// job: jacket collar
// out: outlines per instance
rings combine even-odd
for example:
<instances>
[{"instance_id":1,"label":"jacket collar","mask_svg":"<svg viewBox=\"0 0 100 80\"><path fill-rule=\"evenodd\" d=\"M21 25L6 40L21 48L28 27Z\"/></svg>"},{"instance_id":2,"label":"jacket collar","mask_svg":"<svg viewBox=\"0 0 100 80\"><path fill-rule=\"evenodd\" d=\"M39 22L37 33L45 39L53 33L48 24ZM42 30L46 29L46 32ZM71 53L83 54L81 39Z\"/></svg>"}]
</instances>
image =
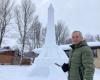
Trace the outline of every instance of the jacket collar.
<instances>
[{"instance_id":1,"label":"jacket collar","mask_svg":"<svg viewBox=\"0 0 100 80\"><path fill-rule=\"evenodd\" d=\"M73 44L69 46L73 49L78 48L79 48L83 46L87 46L87 44L85 40L82 41L78 44Z\"/></svg>"}]
</instances>

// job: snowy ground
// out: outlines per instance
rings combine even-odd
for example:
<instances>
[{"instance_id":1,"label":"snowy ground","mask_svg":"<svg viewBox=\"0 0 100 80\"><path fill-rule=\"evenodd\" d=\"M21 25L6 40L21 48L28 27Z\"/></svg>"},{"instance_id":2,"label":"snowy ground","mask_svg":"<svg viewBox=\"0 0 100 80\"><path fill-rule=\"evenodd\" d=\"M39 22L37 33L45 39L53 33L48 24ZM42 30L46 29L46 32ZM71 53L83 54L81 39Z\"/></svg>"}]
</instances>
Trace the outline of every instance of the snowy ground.
<instances>
[{"instance_id":1,"label":"snowy ground","mask_svg":"<svg viewBox=\"0 0 100 80\"><path fill-rule=\"evenodd\" d=\"M32 73L33 67L31 66L13 66L9 65L5 66L6 65L0 65L0 80L60 80L62 76L63 78L63 80L67 80L67 74L62 72L62 71L59 67L55 66L54 67L52 70L53 72L53 74L51 74L48 76L43 77L41 76L34 76ZM95 71L94 80L100 80L100 69L96 69Z\"/></svg>"}]
</instances>

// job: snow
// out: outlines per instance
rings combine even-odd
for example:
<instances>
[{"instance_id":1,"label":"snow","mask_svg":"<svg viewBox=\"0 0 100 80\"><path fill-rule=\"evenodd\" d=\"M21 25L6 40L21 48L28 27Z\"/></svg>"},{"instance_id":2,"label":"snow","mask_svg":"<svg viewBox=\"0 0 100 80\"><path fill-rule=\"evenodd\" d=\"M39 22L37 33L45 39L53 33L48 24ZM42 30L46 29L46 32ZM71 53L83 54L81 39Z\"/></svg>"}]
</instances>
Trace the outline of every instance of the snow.
<instances>
[{"instance_id":1,"label":"snow","mask_svg":"<svg viewBox=\"0 0 100 80\"><path fill-rule=\"evenodd\" d=\"M99 80L100 78L100 69L95 69L94 80Z\"/></svg>"},{"instance_id":2,"label":"snow","mask_svg":"<svg viewBox=\"0 0 100 80\"><path fill-rule=\"evenodd\" d=\"M43 76L45 77L41 76L34 76L33 73L32 69L33 65L29 66L13 66L7 65L9 66L2 66L1 64L0 69L0 74L1 72L0 76L0 80L55 80L55 79L59 80L62 78L57 76L62 76L63 78L63 80L66 80L68 78L64 77L65 74L65 76L67 75L63 72L61 71L63 70L59 69L60 68L54 65L55 68L53 68L53 74L51 74L48 76Z\"/></svg>"},{"instance_id":3,"label":"snow","mask_svg":"<svg viewBox=\"0 0 100 80\"><path fill-rule=\"evenodd\" d=\"M9 38L4 38L4 43L3 41L2 47L7 47L7 46L11 48L11 49L15 49L19 47L20 47L18 43L17 44L17 39Z\"/></svg>"},{"instance_id":4,"label":"snow","mask_svg":"<svg viewBox=\"0 0 100 80\"><path fill-rule=\"evenodd\" d=\"M0 48L0 53L1 53L5 51L9 51L11 50L7 49Z\"/></svg>"},{"instance_id":5,"label":"snow","mask_svg":"<svg viewBox=\"0 0 100 80\"><path fill-rule=\"evenodd\" d=\"M43 48L36 48L32 50L34 53L40 54L42 49Z\"/></svg>"},{"instance_id":6,"label":"snow","mask_svg":"<svg viewBox=\"0 0 100 80\"><path fill-rule=\"evenodd\" d=\"M56 45L55 31L54 22L54 10L52 4L51 4L48 9L48 20L47 31L46 35L45 42L44 46L43 46L39 55L35 60L32 72L33 76L38 77L38 76L45 77L49 77L49 76L51 77L47 79L54 80L57 78L54 76L59 76L62 74L60 73L64 73L60 70L59 72L59 70L55 64L56 63L60 64L58 65L63 65L63 63L68 63L69 58L68 60L68 58L62 49L57 46L59 45ZM64 80L66 79L66 75L61 75L64 77L60 77L59 80ZM56 74L57 73L59 74Z\"/></svg>"},{"instance_id":7,"label":"snow","mask_svg":"<svg viewBox=\"0 0 100 80\"><path fill-rule=\"evenodd\" d=\"M72 44L69 44L65 45L57 46L63 50L70 50L71 49L70 45ZM38 54L41 54L41 52L43 48L36 48L33 50L32 51Z\"/></svg>"},{"instance_id":8,"label":"snow","mask_svg":"<svg viewBox=\"0 0 100 80\"><path fill-rule=\"evenodd\" d=\"M62 80L67 80L67 73L64 73L60 67L53 65L54 67L51 69L53 70L52 73L54 74L50 74L50 75L45 77L44 75L44 77L40 76L34 76L32 72L33 72L33 69L32 69L34 65L33 63L31 66L18 66L12 65L14 66L8 65L0 65L0 80L59 80L64 79ZM100 69L95 69L94 80L100 80Z\"/></svg>"},{"instance_id":9,"label":"snow","mask_svg":"<svg viewBox=\"0 0 100 80\"><path fill-rule=\"evenodd\" d=\"M33 68L33 72L32 72L34 76L49 76L51 74L55 75L54 74L54 72L53 72L55 67L55 65L54 67L55 63L57 63L61 65L64 63L68 63L68 59L66 55L63 51L62 49L57 46L55 48L55 46L51 48L50 49L52 51L50 51L49 50L49 49L48 49L46 48L43 49L40 54L39 57L36 58L35 61ZM58 71L56 69L58 68L55 69L55 71ZM48 53L44 54L46 53L44 52L47 52ZM59 72L55 72L56 73L57 73ZM50 52L51 52L51 55L50 53ZM48 52L47 51L49 51ZM58 67L57 65L56 68L57 66Z\"/></svg>"},{"instance_id":10,"label":"snow","mask_svg":"<svg viewBox=\"0 0 100 80\"><path fill-rule=\"evenodd\" d=\"M92 47L95 46L100 46L100 42L98 41L94 41L96 42L88 42L88 45Z\"/></svg>"},{"instance_id":11,"label":"snow","mask_svg":"<svg viewBox=\"0 0 100 80\"><path fill-rule=\"evenodd\" d=\"M58 46L63 50L70 50L71 49L70 45L72 44L66 44L68 45L64 45Z\"/></svg>"}]
</instances>

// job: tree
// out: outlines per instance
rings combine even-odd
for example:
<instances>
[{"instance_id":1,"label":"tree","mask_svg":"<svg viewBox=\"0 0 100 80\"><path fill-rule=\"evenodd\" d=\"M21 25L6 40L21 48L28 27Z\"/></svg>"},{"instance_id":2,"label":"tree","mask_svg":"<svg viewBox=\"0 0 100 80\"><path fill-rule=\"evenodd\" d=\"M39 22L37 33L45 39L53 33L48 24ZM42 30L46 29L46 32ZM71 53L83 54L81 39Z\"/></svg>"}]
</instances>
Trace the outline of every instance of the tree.
<instances>
[{"instance_id":1,"label":"tree","mask_svg":"<svg viewBox=\"0 0 100 80\"><path fill-rule=\"evenodd\" d=\"M35 7L31 0L22 0L21 5L22 6L16 6L15 8L15 12L16 22L20 35L20 41L22 45L22 51L23 53L26 43L25 44L26 41L27 33L28 33L33 21L32 22L33 18L34 15L33 15L35 11Z\"/></svg>"},{"instance_id":2,"label":"tree","mask_svg":"<svg viewBox=\"0 0 100 80\"><path fill-rule=\"evenodd\" d=\"M55 26L56 39L56 43L59 45L63 45L66 44L67 40L69 36L69 31L67 27L62 21L58 21L56 25Z\"/></svg>"},{"instance_id":3,"label":"tree","mask_svg":"<svg viewBox=\"0 0 100 80\"><path fill-rule=\"evenodd\" d=\"M99 41L100 41L100 35L96 35L96 40Z\"/></svg>"},{"instance_id":4,"label":"tree","mask_svg":"<svg viewBox=\"0 0 100 80\"><path fill-rule=\"evenodd\" d=\"M10 22L12 18L12 14L11 16L12 12L12 9L14 5L14 2L10 0L0 0L0 48L4 37L4 34L5 36L7 26L10 25Z\"/></svg>"},{"instance_id":5,"label":"tree","mask_svg":"<svg viewBox=\"0 0 100 80\"><path fill-rule=\"evenodd\" d=\"M31 26L28 32L27 37L27 43L29 47L30 51L31 50L35 48L39 48L41 45L41 26L42 26L40 22L39 21L38 16L34 16L36 17L34 18Z\"/></svg>"},{"instance_id":6,"label":"tree","mask_svg":"<svg viewBox=\"0 0 100 80\"><path fill-rule=\"evenodd\" d=\"M63 45L70 42L68 40L69 38L69 31L67 27L62 21L58 21L56 25L55 26L55 31L56 41L57 45ZM46 33L46 28L43 28L42 31L42 37L43 35L42 40L43 44L44 44Z\"/></svg>"},{"instance_id":7,"label":"tree","mask_svg":"<svg viewBox=\"0 0 100 80\"><path fill-rule=\"evenodd\" d=\"M85 35L85 40L89 42L91 42L95 41L94 36L89 33Z\"/></svg>"},{"instance_id":8,"label":"tree","mask_svg":"<svg viewBox=\"0 0 100 80\"><path fill-rule=\"evenodd\" d=\"M41 33L41 43L42 47L45 42L46 33L47 29L46 27L43 27Z\"/></svg>"}]
</instances>

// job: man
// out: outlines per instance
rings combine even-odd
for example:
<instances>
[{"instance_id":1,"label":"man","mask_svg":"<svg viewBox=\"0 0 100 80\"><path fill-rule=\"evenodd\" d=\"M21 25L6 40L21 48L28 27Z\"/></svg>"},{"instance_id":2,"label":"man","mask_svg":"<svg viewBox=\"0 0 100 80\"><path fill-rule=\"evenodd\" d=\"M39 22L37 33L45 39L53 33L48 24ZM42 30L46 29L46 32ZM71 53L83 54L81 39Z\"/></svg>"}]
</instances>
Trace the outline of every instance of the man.
<instances>
[{"instance_id":1,"label":"man","mask_svg":"<svg viewBox=\"0 0 100 80\"><path fill-rule=\"evenodd\" d=\"M69 74L68 79L69 80L93 80L94 68L93 54L90 48L87 44L85 40L83 40L83 37L81 32L79 31L74 31L72 34L72 45L71 46L72 50L70 51L69 58L69 64L63 64L62 68L64 72L67 71L68 71Z\"/></svg>"}]
</instances>

